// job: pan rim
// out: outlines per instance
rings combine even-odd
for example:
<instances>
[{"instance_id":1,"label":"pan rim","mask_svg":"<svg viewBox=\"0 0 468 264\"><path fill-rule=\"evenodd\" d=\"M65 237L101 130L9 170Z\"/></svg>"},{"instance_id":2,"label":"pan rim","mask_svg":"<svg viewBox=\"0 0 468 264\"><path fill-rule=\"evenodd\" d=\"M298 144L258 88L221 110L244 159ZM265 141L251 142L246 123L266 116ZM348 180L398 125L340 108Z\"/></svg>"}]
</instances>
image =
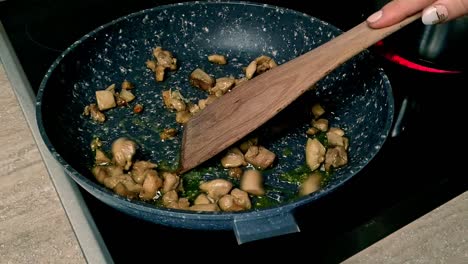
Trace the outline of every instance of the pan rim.
<instances>
[{"instance_id":1,"label":"pan rim","mask_svg":"<svg viewBox=\"0 0 468 264\"><path fill-rule=\"evenodd\" d=\"M319 199L335 191L340 188L363 169L367 164L373 160L388 137L393 123L394 107L394 100L391 85L387 76L381 68L377 69L387 94L387 98L388 112L386 125L383 129L384 135L383 134L378 143L379 149L370 154L367 163L352 172L343 180L333 185L332 187L309 196L301 197L292 202L276 205L271 207L239 212L193 212L186 210L172 209L160 207L138 200L131 200L117 195L107 188L100 184L86 177L73 168L55 149L46 132L42 118L42 99L49 79L52 74L57 68L65 57L86 40L93 37L97 33L118 23L138 16L153 12L175 8L180 6L205 5L240 5L281 10L287 13L308 18L321 23L326 26L342 34L343 31L331 24L308 14L297 11L289 8L266 4L254 3L246 1L209 1L203 2L196 1L192 2L183 2L172 4L162 5L151 8L145 9L120 17L102 25L89 32L67 47L49 67L40 84L36 99L36 119L41 136L45 144L53 156L62 166L66 171L69 176L73 178L76 183L86 189L91 188L97 191L100 195L109 196L109 198L117 199L126 208L160 216L168 216L180 219L190 219L194 218L202 220L217 221L221 221L239 219L253 219L263 218L284 213L289 213L296 208Z\"/></svg>"}]
</instances>

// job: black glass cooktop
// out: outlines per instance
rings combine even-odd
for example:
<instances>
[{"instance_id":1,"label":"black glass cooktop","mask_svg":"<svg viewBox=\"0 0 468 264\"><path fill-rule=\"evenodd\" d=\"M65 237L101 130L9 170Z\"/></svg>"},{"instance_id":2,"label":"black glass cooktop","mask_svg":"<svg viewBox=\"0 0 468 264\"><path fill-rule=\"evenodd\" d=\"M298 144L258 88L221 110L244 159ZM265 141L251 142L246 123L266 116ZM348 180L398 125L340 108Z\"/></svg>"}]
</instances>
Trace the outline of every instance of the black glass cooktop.
<instances>
[{"instance_id":1,"label":"black glass cooktop","mask_svg":"<svg viewBox=\"0 0 468 264\"><path fill-rule=\"evenodd\" d=\"M169 257L173 249L181 254L172 257L177 260L212 260L214 252L220 252L229 258L247 259L254 255L266 258L273 256L285 255L292 258L309 255L310 259L318 262L333 263L342 261L461 193L467 189L463 158L464 132L456 126L464 123L464 101L461 94L466 85L466 74L444 75L415 71L393 63L371 49L392 83L396 106L395 126L393 132L375 159L361 172L343 186L323 199L297 210L294 215L302 232L245 244L238 246L233 232L198 231L172 228L149 223L130 217L111 208L82 191L83 195L100 232L115 262L124 263L161 259ZM78 1L38 0L8 0L0 3L0 18L35 92L47 69L63 50L80 37L98 26L118 17L143 9L174 2L145 0L139 1L82 0ZM317 17L345 30L363 20L372 10L369 1L340 1L341 7L337 10L337 1L327 1L319 6L306 7L307 3L272 0L259 2L288 7Z\"/></svg>"}]
</instances>

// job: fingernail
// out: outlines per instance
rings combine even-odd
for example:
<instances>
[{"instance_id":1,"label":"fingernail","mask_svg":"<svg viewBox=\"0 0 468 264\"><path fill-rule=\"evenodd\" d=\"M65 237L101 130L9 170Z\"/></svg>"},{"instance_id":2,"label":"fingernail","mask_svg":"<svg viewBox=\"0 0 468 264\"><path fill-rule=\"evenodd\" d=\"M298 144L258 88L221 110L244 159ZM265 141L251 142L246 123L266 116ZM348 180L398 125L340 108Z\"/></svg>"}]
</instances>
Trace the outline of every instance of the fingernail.
<instances>
[{"instance_id":1,"label":"fingernail","mask_svg":"<svg viewBox=\"0 0 468 264\"><path fill-rule=\"evenodd\" d=\"M431 25L443 22L448 18L448 11L446 7L441 5L435 5L427 8L423 11L422 20L422 22L426 25Z\"/></svg>"},{"instance_id":2,"label":"fingernail","mask_svg":"<svg viewBox=\"0 0 468 264\"><path fill-rule=\"evenodd\" d=\"M372 23L373 23L379 20L382 16L383 12L381 11L382 10L378 11L373 14L367 18L367 22Z\"/></svg>"}]
</instances>

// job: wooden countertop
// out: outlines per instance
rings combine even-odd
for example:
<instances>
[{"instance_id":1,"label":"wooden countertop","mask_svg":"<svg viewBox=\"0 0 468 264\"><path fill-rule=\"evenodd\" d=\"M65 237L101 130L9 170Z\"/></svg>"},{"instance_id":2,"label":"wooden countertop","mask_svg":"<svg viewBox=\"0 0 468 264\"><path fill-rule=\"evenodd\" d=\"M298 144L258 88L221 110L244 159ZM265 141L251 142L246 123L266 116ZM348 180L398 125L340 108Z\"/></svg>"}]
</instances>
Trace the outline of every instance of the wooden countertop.
<instances>
[{"instance_id":1,"label":"wooden countertop","mask_svg":"<svg viewBox=\"0 0 468 264\"><path fill-rule=\"evenodd\" d=\"M0 63L0 135L0 145L3 149L0 153L0 263L86 263L79 244L45 167L26 121L3 68ZM343 263L468 263L468 191L457 197L348 259Z\"/></svg>"},{"instance_id":2,"label":"wooden countertop","mask_svg":"<svg viewBox=\"0 0 468 264\"><path fill-rule=\"evenodd\" d=\"M0 263L86 263L78 242L41 158L38 149L5 73L4 69L0 63L0 145L2 149L0 153Z\"/></svg>"}]
</instances>

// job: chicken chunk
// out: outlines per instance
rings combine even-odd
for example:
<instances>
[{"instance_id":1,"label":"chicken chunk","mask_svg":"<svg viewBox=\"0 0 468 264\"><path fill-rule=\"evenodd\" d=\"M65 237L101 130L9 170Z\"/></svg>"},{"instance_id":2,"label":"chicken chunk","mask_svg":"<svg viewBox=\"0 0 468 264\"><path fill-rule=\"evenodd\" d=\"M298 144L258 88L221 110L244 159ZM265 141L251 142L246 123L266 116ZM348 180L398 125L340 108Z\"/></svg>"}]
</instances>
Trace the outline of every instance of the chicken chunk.
<instances>
[{"instance_id":1,"label":"chicken chunk","mask_svg":"<svg viewBox=\"0 0 468 264\"><path fill-rule=\"evenodd\" d=\"M225 195L219 199L218 204L222 211L226 211L230 212L246 210L242 206L237 203L236 204L235 198L234 196L227 194L229 195Z\"/></svg>"},{"instance_id":2,"label":"chicken chunk","mask_svg":"<svg viewBox=\"0 0 468 264\"><path fill-rule=\"evenodd\" d=\"M92 172L96 179L99 183L103 184L105 179L109 177L111 177L123 174L123 172L122 168L113 165L101 166L97 166L93 167Z\"/></svg>"},{"instance_id":3,"label":"chicken chunk","mask_svg":"<svg viewBox=\"0 0 468 264\"><path fill-rule=\"evenodd\" d=\"M324 108L319 104L318 103L313 105L311 110L313 115L314 115L315 120L316 119L323 115L325 112Z\"/></svg>"},{"instance_id":4,"label":"chicken chunk","mask_svg":"<svg viewBox=\"0 0 468 264\"><path fill-rule=\"evenodd\" d=\"M259 196L265 194L265 191L263 187L263 177L261 173L259 171L255 170L249 170L245 171L241 178L240 187L240 189L248 193Z\"/></svg>"},{"instance_id":5,"label":"chicken chunk","mask_svg":"<svg viewBox=\"0 0 468 264\"><path fill-rule=\"evenodd\" d=\"M156 194L163 184L163 182L156 171L151 169L152 170L147 170L145 173L145 177L139 196L142 200L150 200L156 197Z\"/></svg>"},{"instance_id":6,"label":"chicken chunk","mask_svg":"<svg viewBox=\"0 0 468 264\"><path fill-rule=\"evenodd\" d=\"M125 170L129 170L132 164L132 160L134 155L136 152L136 148L137 146L135 142L126 138L122 137L114 141L112 145L112 151L113 157L115 164L125 169Z\"/></svg>"},{"instance_id":7,"label":"chicken chunk","mask_svg":"<svg viewBox=\"0 0 468 264\"><path fill-rule=\"evenodd\" d=\"M174 58L172 53L170 51L162 49L162 47L156 47L153 51L153 55L156 59L157 65L162 67L165 69L167 68L173 71L177 69L177 59Z\"/></svg>"},{"instance_id":8,"label":"chicken chunk","mask_svg":"<svg viewBox=\"0 0 468 264\"><path fill-rule=\"evenodd\" d=\"M195 200L194 201L194 205L209 204L215 203L214 202L214 200L206 195L207 194L199 194Z\"/></svg>"},{"instance_id":9,"label":"chicken chunk","mask_svg":"<svg viewBox=\"0 0 468 264\"><path fill-rule=\"evenodd\" d=\"M319 119L317 120L313 120L312 122L312 126L323 132L324 132L328 131L329 123L327 119Z\"/></svg>"},{"instance_id":10,"label":"chicken chunk","mask_svg":"<svg viewBox=\"0 0 468 264\"><path fill-rule=\"evenodd\" d=\"M202 191L208 194L208 196L216 201L223 196L229 193L233 186L232 183L226 180L222 179L216 179L206 182L202 183L199 187Z\"/></svg>"},{"instance_id":11,"label":"chicken chunk","mask_svg":"<svg viewBox=\"0 0 468 264\"><path fill-rule=\"evenodd\" d=\"M175 190L179 187L180 179L180 178L177 174L169 172L163 172L162 174L162 178L164 179L162 191L164 193L166 193L170 191Z\"/></svg>"},{"instance_id":12,"label":"chicken chunk","mask_svg":"<svg viewBox=\"0 0 468 264\"><path fill-rule=\"evenodd\" d=\"M106 120L105 114L101 112L96 104L90 104L90 105L85 107L83 114L83 115L87 116L90 115L91 119L97 122L102 123Z\"/></svg>"},{"instance_id":13,"label":"chicken chunk","mask_svg":"<svg viewBox=\"0 0 468 264\"><path fill-rule=\"evenodd\" d=\"M245 154L245 160L249 163L255 167L259 169L266 169L272 166L276 156L274 153L265 148L261 146L251 146Z\"/></svg>"},{"instance_id":14,"label":"chicken chunk","mask_svg":"<svg viewBox=\"0 0 468 264\"><path fill-rule=\"evenodd\" d=\"M325 155L326 151L325 147L316 139L308 139L307 141L305 153L306 157L306 162L310 169L313 171L320 167L320 166L325 159Z\"/></svg>"},{"instance_id":15,"label":"chicken chunk","mask_svg":"<svg viewBox=\"0 0 468 264\"><path fill-rule=\"evenodd\" d=\"M225 56L217 54L213 54L208 56L208 61L209 61L216 64L223 65L227 64L227 61Z\"/></svg>"},{"instance_id":16,"label":"chicken chunk","mask_svg":"<svg viewBox=\"0 0 468 264\"><path fill-rule=\"evenodd\" d=\"M215 84L215 79L201 69L197 68L191 73L189 78L191 85L192 85L205 91L209 91Z\"/></svg>"},{"instance_id":17,"label":"chicken chunk","mask_svg":"<svg viewBox=\"0 0 468 264\"><path fill-rule=\"evenodd\" d=\"M190 205L188 199L184 198L179 198L177 192L173 190L172 191L165 193L162 198L163 205L168 208L177 209L189 209Z\"/></svg>"},{"instance_id":18,"label":"chicken chunk","mask_svg":"<svg viewBox=\"0 0 468 264\"><path fill-rule=\"evenodd\" d=\"M329 148L326 153L325 160L325 170L328 171L332 168L331 167L337 168L346 165L348 162L348 158L347 153L344 147L345 146L337 146L333 148Z\"/></svg>"},{"instance_id":19,"label":"chicken chunk","mask_svg":"<svg viewBox=\"0 0 468 264\"><path fill-rule=\"evenodd\" d=\"M136 161L133 166L131 172L132 179L137 183L141 184L144 182L146 175L147 172L157 167L157 165L153 163L146 161Z\"/></svg>"},{"instance_id":20,"label":"chicken chunk","mask_svg":"<svg viewBox=\"0 0 468 264\"><path fill-rule=\"evenodd\" d=\"M301 185L299 189L299 194L300 196L304 196L309 194L315 192L320 189L321 185L322 175L318 172L313 172Z\"/></svg>"},{"instance_id":21,"label":"chicken chunk","mask_svg":"<svg viewBox=\"0 0 468 264\"><path fill-rule=\"evenodd\" d=\"M244 155L238 148L234 147L228 150L226 155L221 159L221 163L224 168L232 168L239 167L247 165L247 164L244 158Z\"/></svg>"},{"instance_id":22,"label":"chicken chunk","mask_svg":"<svg viewBox=\"0 0 468 264\"><path fill-rule=\"evenodd\" d=\"M114 97L114 93L110 91L106 90L101 90L95 92L97 104L100 111L106 110L112 108L116 106L115 98Z\"/></svg>"},{"instance_id":23,"label":"chicken chunk","mask_svg":"<svg viewBox=\"0 0 468 264\"><path fill-rule=\"evenodd\" d=\"M216 79L216 84L214 87L209 90L209 93L219 97L223 95L227 92L232 88L234 87L235 83L235 79L231 77L224 77Z\"/></svg>"},{"instance_id":24,"label":"chicken chunk","mask_svg":"<svg viewBox=\"0 0 468 264\"><path fill-rule=\"evenodd\" d=\"M217 204L196 204L198 205L194 205L190 207L189 206L189 210L193 211L202 212L215 212L220 211L220 209Z\"/></svg>"}]
</instances>

